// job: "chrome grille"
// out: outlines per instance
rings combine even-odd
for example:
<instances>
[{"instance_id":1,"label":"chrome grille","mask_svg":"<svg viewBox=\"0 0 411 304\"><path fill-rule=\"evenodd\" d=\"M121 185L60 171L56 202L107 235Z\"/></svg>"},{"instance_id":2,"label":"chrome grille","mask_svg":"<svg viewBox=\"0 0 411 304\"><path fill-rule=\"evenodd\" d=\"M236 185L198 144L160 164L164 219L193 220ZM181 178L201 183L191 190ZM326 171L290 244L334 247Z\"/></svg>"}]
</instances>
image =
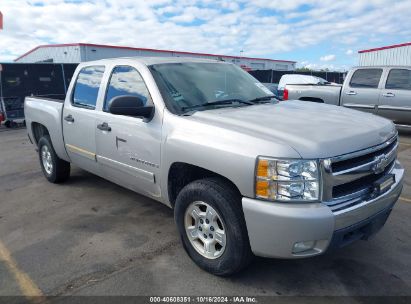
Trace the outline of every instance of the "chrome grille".
<instances>
[{"instance_id":1,"label":"chrome grille","mask_svg":"<svg viewBox=\"0 0 411 304\"><path fill-rule=\"evenodd\" d=\"M370 196L374 182L385 175L392 171L397 155L398 141L397 135L380 145L364 150L349 154L321 161L321 165L323 178L323 201L335 212L354 206Z\"/></svg>"}]
</instances>

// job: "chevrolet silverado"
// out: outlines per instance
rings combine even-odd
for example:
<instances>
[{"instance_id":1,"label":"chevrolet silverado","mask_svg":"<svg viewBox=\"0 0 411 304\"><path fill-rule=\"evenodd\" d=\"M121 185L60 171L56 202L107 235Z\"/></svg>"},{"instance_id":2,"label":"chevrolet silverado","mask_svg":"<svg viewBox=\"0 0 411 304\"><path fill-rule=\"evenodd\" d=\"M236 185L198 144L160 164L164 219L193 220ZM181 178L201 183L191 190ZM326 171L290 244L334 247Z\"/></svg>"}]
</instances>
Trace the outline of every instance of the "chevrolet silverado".
<instances>
[{"instance_id":1,"label":"chevrolet silverado","mask_svg":"<svg viewBox=\"0 0 411 304\"><path fill-rule=\"evenodd\" d=\"M228 275L244 269L254 255L275 258L302 258L315 256L361 239L367 239L383 226L401 192L404 170L396 159L398 143L397 132L392 122L371 114L328 105L300 101L278 102L267 88L239 67L229 63L201 59L165 58L120 58L82 63L78 66L64 100L33 97L26 97L25 107L28 135L38 151L40 166L46 178L53 183L62 183L69 178L72 164L134 191L141 193L174 209L175 221L184 247L191 259L202 268L216 275Z\"/></svg>"}]
</instances>

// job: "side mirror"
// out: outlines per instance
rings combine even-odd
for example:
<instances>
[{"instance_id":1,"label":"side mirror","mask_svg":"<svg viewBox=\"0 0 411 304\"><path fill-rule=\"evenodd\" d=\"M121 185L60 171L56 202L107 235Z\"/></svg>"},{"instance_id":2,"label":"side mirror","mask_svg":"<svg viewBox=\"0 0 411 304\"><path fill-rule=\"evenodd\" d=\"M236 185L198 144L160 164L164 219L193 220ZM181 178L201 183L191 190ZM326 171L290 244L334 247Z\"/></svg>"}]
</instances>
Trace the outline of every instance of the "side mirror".
<instances>
[{"instance_id":1,"label":"side mirror","mask_svg":"<svg viewBox=\"0 0 411 304\"><path fill-rule=\"evenodd\" d=\"M140 98L136 96L122 95L124 96L119 96L115 97L109 101L109 112L116 115L123 115L137 117L141 117L149 121L153 116L154 112L154 106L145 106L144 101Z\"/></svg>"}]
</instances>

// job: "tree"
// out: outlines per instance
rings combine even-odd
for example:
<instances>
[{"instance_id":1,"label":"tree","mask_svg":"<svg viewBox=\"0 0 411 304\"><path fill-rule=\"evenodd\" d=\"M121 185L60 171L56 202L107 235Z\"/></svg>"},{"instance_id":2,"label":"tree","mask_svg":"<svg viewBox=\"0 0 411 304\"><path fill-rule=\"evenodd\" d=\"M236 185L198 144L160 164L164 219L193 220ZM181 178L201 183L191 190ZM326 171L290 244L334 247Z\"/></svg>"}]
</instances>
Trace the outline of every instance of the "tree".
<instances>
[{"instance_id":1,"label":"tree","mask_svg":"<svg viewBox=\"0 0 411 304\"><path fill-rule=\"evenodd\" d=\"M295 69L296 72L311 72L312 70L307 67L303 67Z\"/></svg>"}]
</instances>

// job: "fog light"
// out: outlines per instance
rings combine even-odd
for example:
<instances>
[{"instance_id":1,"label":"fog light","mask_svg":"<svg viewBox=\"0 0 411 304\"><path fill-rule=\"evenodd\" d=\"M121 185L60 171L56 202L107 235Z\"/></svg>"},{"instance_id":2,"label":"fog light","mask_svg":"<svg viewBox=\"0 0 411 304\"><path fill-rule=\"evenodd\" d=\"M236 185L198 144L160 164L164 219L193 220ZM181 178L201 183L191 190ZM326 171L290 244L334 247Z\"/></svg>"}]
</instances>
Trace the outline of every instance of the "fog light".
<instances>
[{"instance_id":1,"label":"fog light","mask_svg":"<svg viewBox=\"0 0 411 304\"><path fill-rule=\"evenodd\" d=\"M313 249L316 243L316 241L306 241L302 242L298 242L294 244L293 248L292 253L299 253L307 251Z\"/></svg>"}]
</instances>

